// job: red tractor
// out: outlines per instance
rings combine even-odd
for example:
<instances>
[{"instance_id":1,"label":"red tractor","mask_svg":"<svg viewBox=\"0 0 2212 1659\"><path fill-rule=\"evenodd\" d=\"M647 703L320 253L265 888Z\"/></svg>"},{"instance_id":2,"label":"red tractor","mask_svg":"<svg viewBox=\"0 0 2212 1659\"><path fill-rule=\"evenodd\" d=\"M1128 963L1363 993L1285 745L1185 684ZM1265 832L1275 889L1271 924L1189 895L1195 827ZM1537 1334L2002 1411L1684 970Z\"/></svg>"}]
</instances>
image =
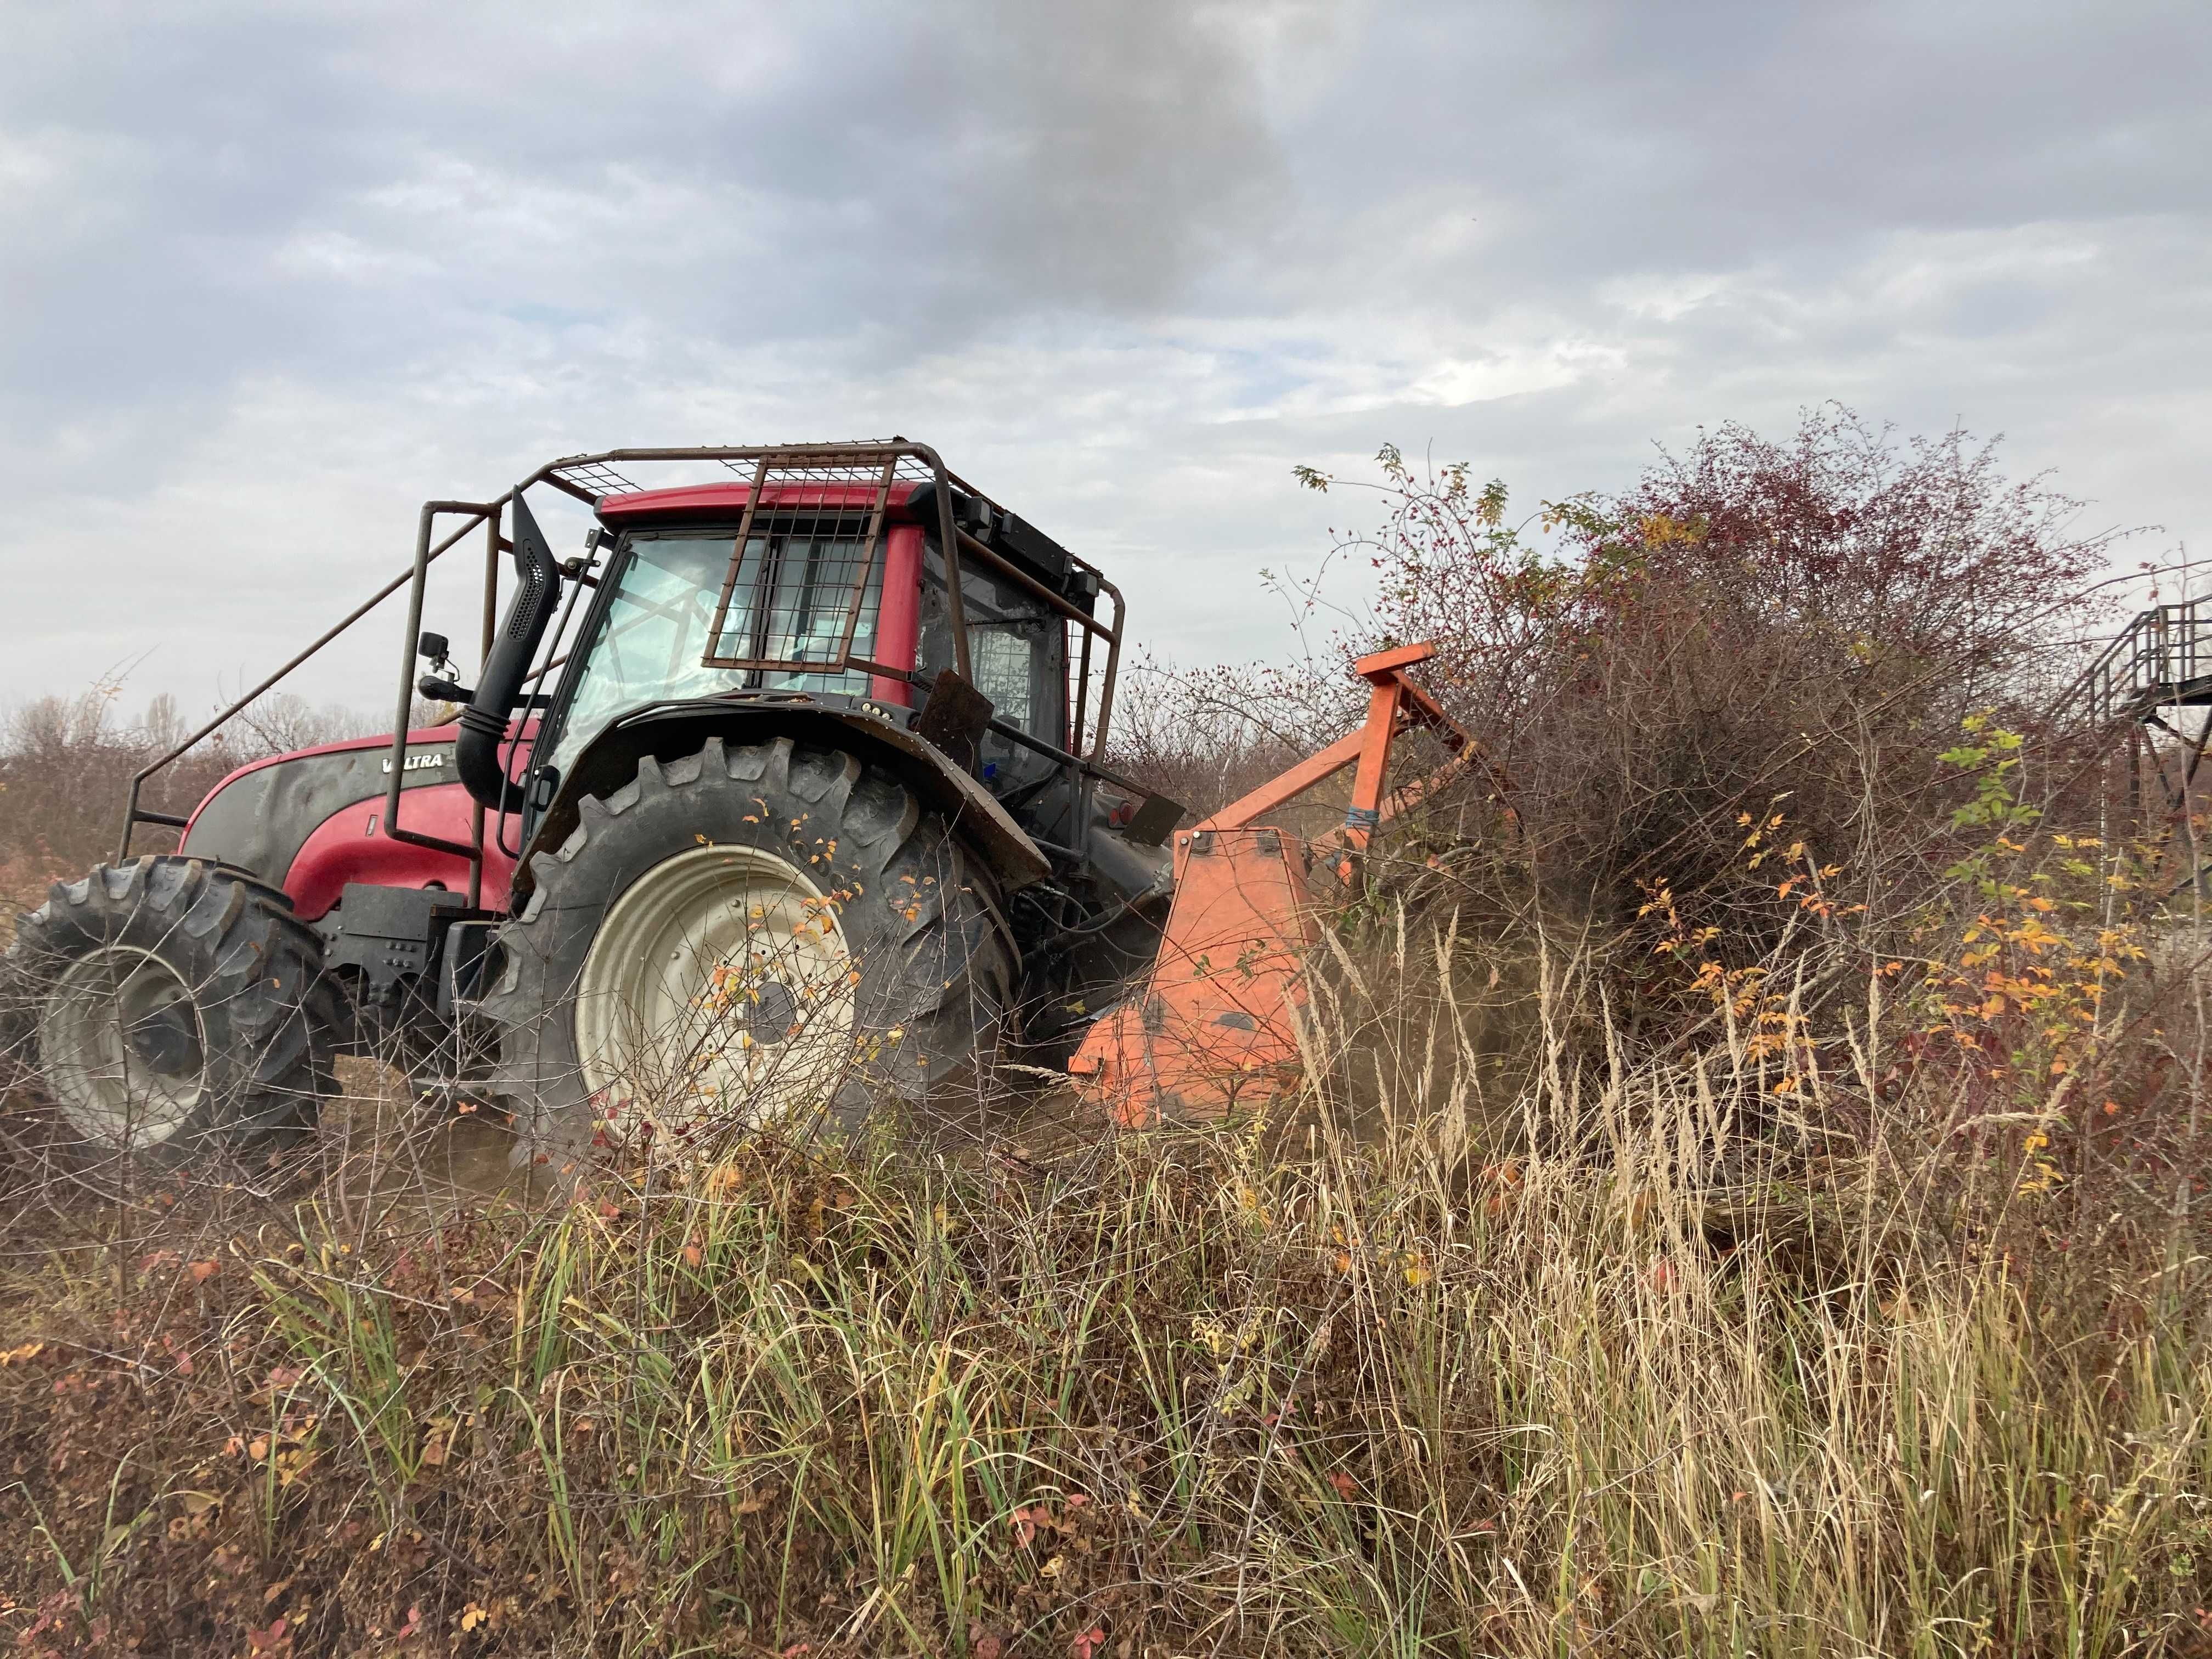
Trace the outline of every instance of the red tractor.
<instances>
[{"instance_id":1,"label":"red tractor","mask_svg":"<svg viewBox=\"0 0 2212 1659\"><path fill-rule=\"evenodd\" d=\"M165 1168L210 1146L258 1157L310 1124L349 1049L403 1056L419 1084L495 1097L533 1150L642 1135L692 1138L776 1114L855 1118L886 1100L931 1115L973 1111L1006 1054L1066 1064L1095 1016L1141 981L1158 989L1117 1026L1104 1021L1073 1069L1124 1088L1189 1017L1230 1042L1248 1075L1258 1039L1279 1073L1294 973L1243 976L1243 994L1188 964L1173 987L1152 975L1181 861L1204 856L1228 875L1267 866L1270 898L1224 923L1269 948L1297 942L1304 848L1223 820L1164 844L1183 813L1104 764L1123 620L1121 596L1097 569L948 471L927 446L890 442L614 452L551 462L497 501L425 504L411 567L224 714L133 780L118 856L23 918L7 961L34 1066L68 1139L90 1154ZM269 757L235 770L181 820L142 806L143 783L403 586L410 605L393 734ZM473 688L456 684L447 639L422 629L430 565L475 535L485 555L480 665ZM1403 652L1371 678L1379 713L1335 762L1361 761L1349 836L1358 847L1382 811L1382 762L1393 731L1434 710L1396 676ZM538 487L586 503L593 518L580 555L556 559L525 498ZM149 822L182 830L175 854L131 856L132 830ZM459 706L457 718L407 730L418 697ZM628 472L649 463L682 469L673 487L640 489ZM512 556L511 599L498 617L501 556Z\"/></svg>"}]
</instances>

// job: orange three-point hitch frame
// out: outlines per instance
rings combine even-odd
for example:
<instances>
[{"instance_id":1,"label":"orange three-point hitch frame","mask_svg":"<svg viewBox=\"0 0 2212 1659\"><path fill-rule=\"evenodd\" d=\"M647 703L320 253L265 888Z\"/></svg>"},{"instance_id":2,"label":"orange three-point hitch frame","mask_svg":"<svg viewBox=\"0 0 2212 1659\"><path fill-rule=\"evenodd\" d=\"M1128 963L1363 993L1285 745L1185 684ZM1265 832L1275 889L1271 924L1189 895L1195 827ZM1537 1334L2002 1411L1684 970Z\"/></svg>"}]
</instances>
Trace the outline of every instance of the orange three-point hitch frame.
<instances>
[{"instance_id":1,"label":"orange three-point hitch frame","mask_svg":"<svg viewBox=\"0 0 2212 1659\"><path fill-rule=\"evenodd\" d=\"M1313 848L1332 848L1346 881L1376 829L1480 758L1477 744L1404 671L1434 656L1432 646L1417 643L1360 658L1354 667L1371 689L1364 726L1174 839L1174 896L1155 963L1133 994L1096 1022L1068 1065L1083 1091L1127 1127L1147 1126L1169 1113L1206 1117L1267 1103L1295 1085L1302 1068L1296 1010L1305 1003L1303 974L1306 953L1319 934L1305 880ZM1350 804L1342 828L1311 844L1255 821L1347 767L1357 764ZM1436 731L1451 754L1443 768L1384 795L1390 747L1397 734L1419 726Z\"/></svg>"}]
</instances>

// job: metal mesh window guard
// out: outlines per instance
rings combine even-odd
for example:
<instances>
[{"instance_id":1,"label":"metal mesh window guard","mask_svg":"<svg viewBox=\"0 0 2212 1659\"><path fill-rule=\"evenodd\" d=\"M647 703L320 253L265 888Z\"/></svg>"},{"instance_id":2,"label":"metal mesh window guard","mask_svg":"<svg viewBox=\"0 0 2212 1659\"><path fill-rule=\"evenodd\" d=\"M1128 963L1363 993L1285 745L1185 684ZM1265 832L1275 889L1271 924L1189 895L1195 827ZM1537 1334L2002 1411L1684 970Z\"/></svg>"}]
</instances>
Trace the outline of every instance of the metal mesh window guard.
<instances>
[{"instance_id":1,"label":"metal mesh window guard","mask_svg":"<svg viewBox=\"0 0 2212 1659\"><path fill-rule=\"evenodd\" d=\"M705 659L712 666L804 665L840 668L851 650L865 655L872 650L882 583L881 562L871 558L867 544L859 538L796 531L751 535L737 559L735 581Z\"/></svg>"},{"instance_id":2,"label":"metal mesh window guard","mask_svg":"<svg viewBox=\"0 0 2212 1659\"><path fill-rule=\"evenodd\" d=\"M714 630L702 665L746 670L757 678L844 668L857 650L864 659L873 641L874 595L879 597L885 514L904 456L762 459L756 463L743 517L719 599Z\"/></svg>"}]
</instances>

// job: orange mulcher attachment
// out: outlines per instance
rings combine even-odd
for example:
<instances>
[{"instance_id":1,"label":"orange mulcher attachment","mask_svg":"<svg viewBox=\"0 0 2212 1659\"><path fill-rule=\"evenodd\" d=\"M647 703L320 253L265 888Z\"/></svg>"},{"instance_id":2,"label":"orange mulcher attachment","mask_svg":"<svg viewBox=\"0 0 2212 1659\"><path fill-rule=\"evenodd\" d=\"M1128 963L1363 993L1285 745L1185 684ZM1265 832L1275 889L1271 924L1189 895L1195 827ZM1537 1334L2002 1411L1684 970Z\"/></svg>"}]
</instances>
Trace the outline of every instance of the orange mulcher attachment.
<instances>
[{"instance_id":1,"label":"orange mulcher attachment","mask_svg":"<svg viewBox=\"0 0 2212 1659\"><path fill-rule=\"evenodd\" d=\"M1303 1006L1304 954L1319 936L1306 882L1311 848L1340 845L1337 867L1347 880L1375 830L1478 758L1478 746L1403 671L1433 656L1433 647L1422 643L1372 654L1354 665L1372 690L1364 726L1174 839L1174 896L1157 960L1137 993L1095 1023L1067 1067L1084 1092L1126 1127L1144 1127L1170 1113L1206 1117L1267 1102L1296 1085L1301 1066L1292 1006ZM1344 826L1313 844L1252 822L1354 763L1358 767ZM1439 771L1383 796L1389 751L1398 732L1419 726L1435 730L1453 753Z\"/></svg>"}]
</instances>

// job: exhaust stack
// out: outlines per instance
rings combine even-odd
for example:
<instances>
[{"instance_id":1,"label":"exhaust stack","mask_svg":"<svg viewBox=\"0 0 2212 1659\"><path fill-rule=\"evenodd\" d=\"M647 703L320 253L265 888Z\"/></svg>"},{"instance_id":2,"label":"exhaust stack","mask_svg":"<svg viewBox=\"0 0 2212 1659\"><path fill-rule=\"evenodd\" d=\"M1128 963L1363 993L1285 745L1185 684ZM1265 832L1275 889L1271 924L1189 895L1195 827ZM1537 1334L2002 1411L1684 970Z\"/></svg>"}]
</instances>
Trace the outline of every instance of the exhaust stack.
<instances>
[{"instance_id":1,"label":"exhaust stack","mask_svg":"<svg viewBox=\"0 0 2212 1659\"><path fill-rule=\"evenodd\" d=\"M485 662L472 702L460 714L455 760L459 779L472 798L489 810L511 812L522 809L526 792L509 776L500 755L513 713L521 702L524 680L556 609L561 588L559 568L520 489L514 494L513 557L519 586L504 624Z\"/></svg>"}]
</instances>

